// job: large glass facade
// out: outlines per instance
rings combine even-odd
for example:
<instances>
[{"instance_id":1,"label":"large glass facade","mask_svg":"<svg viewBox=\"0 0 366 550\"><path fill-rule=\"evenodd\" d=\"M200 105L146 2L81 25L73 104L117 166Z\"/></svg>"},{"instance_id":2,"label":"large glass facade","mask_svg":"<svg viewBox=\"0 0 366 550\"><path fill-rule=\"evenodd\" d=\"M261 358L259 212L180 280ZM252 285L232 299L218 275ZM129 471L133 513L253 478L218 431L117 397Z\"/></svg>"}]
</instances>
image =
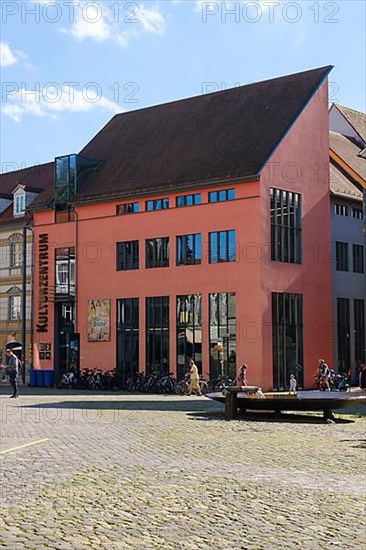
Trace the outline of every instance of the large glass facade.
<instances>
[{"instance_id":1,"label":"large glass facade","mask_svg":"<svg viewBox=\"0 0 366 550\"><path fill-rule=\"evenodd\" d=\"M271 225L271 259L277 261L300 264L302 260L302 239L301 235L302 221L301 195L293 192L271 188L270 193Z\"/></svg>"},{"instance_id":2,"label":"large glass facade","mask_svg":"<svg viewBox=\"0 0 366 550\"><path fill-rule=\"evenodd\" d=\"M291 374L294 374L300 388L303 384L303 332L302 309L302 295L298 294L276 293L272 293L272 322L273 344L273 388L276 390L284 390L289 388L289 379Z\"/></svg>"},{"instance_id":3,"label":"large glass facade","mask_svg":"<svg viewBox=\"0 0 366 550\"><path fill-rule=\"evenodd\" d=\"M226 376L234 377L236 373L236 298L235 293L215 293L209 295L209 322L210 326L209 335L210 357L210 378L214 379L221 375Z\"/></svg>"},{"instance_id":4,"label":"large glass facade","mask_svg":"<svg viewBox=\"0 0 366 550\"><path fill-rule=\"evenodd\" d=\"M139 298L126 298L117 300L117 375L123 383L126 381L129 375L137 372L139 368Z\"/></svg>"},{"instance_id":5,"label":"large glass facade","mask_svg":"<svg viewBox=\"0 0 366 550\"><path fill-rule=\"evenodd\" d=\"M75 154L55 158L54 194L54 199L56 214L56 221L69 221L73 219L73 212L75 196L81 184L87 181L95 175L97 170L101 163L97 161Z\"/></svg>"},{"instance_id":6,"label":"large glass facade","mask_svg":"<svg viewBox=\"0 0 366 550\"><path fill-rule=\"evenodd\" d=\"M163 374L169 372L169 296L159 296L146 298L146 375L155 372Z\"/></svg>"},{"instance_id":7,"label":"large glass facade","mask_svg":"<svg viewBox=\"0 0 366 550\"><path fill-rule=\"evenodd\" d=\"M188 364L190 359L194 360L200 373L202 372L202 304L201 295L197 294L185 295L177 296L176 309L177 345L177 378L180 379L186 374Z\"/></svg>"}]
</instances>

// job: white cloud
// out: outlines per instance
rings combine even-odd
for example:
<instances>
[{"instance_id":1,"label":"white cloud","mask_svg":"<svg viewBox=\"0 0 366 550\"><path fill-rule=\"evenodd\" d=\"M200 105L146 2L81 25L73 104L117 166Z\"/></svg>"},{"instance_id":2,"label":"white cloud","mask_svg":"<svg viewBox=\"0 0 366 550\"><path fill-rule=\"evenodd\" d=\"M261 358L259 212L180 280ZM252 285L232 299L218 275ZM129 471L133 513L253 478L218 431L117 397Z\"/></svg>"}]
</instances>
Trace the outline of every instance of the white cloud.
<instances>
[{"instance_id":1,"label":"white cloud","mask_svg":"<svg viewBox=\"0 0 366 550\"><path fill-rule=\"evenodd\" d=\"M0 67L7 67L17 63L18 61L17 56L16 58L15 52L13 52L8 44L1 42L0 43Z\"/></svg>"},{"instance_id":2,"label":"white cloud","mask_svg":"<svg viewBox=\"0 0 366 550\"><path fill-rule=\"evenodd\" d=\"M20 122L27 115L57 119L61 113L70 112L88 112L96 110L102 110L115 114L124 110L114 102L91 90L78 90L74 87L66 85L55 87L46 87L41 90L27 90L23 88L7 96L7 103L1 109L3 113L15 121Z\"/></svg>"},{"instance_id":3,"label":"white cloud","mask_svg":"<svg viewBox=\"0 0 366 550\"><path fill-rule=\"evenodd\" d=\"M69 28L63 28L62 31L73 36L80 41L87 39L91 39L99 42L107 40L111 40L120 45L126 46L130 40L144 33L148 33L163 36L166 31L166 21L164 16L157 6L147 8L142 4L132 3L128 11L122 11L116 3L111 6L107 3L92 3L82 0L79 2L75 3L74 11L75 19Z\"/></svg>"}]
</instances>

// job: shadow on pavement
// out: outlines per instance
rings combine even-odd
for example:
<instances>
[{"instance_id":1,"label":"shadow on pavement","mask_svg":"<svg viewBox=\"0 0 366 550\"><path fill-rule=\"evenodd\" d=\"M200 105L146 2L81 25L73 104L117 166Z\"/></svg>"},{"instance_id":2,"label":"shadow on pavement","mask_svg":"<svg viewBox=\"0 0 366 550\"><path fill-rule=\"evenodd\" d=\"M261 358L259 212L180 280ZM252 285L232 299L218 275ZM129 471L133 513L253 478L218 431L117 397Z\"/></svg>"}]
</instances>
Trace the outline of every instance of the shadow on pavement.
<instances>
[{"instance_id":1,"label":"shadow on pavement","mask_svg":"<svg viewBox=\"0 0 366 550\"><path fill-rule=\"evenodd\" d=\"M286 413L278 414L270 412L264 412L260 413L256 412L249 412L245 414L239 414L236 420L240 421L259 422L287 423L308 424L328 424L323 418L321 414L315 415L299 413ZM213 420L224 420L223 412L217 411L213 411L204 414L197 412L191 412L188 416L202 421ZM354 423L354 420L350 419L339 418L335 415L335 424L345 424Z\"/></svg>"},{"instance_id":2,"label":"shadow on pavement","mask_svg":"<svg viewBox=\"0 0 366 550\"><path fill-rule=\"evenodd\" d=\"M190 400L177 398L173 400L168 397L165 399L162 395L160 400L148 400L144 395L145 399L138 400L134 399L122 400L101 400L89 401L85 400L79 401L59 401L50 403L22 404L25 408L50 409L65 409L88 410L108 410L151 411L195 412L206 413L210 413L210 411L218 411L222 410L222 405L210 401L203 398L199 400L195 399Z\"/></svg>"}]
</instances>

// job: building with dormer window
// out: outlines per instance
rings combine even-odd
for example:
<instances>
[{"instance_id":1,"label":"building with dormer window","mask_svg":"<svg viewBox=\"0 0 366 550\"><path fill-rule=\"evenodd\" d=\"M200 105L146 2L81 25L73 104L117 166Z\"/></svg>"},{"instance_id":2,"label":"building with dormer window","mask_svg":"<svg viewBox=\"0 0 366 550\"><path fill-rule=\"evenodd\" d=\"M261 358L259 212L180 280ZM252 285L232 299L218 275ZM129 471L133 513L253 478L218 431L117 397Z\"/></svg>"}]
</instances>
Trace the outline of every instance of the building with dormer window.
<instances>
[{"instance_id":1,"label":"building with dormer window","mask_svg":"<svg viewBox=\"0 0 366 550\"><path fill-rule=\"evenodd\" d=\"M0 174L0 361L4 360L6 347L10 347L25 364L22 373L24 380L26 368L30 366L31 352L32 293L33 235L27 208L36 198L41 196L46 188L53 185L53 163L49 163L11 172Z\"/></svg>"}]
</instances>

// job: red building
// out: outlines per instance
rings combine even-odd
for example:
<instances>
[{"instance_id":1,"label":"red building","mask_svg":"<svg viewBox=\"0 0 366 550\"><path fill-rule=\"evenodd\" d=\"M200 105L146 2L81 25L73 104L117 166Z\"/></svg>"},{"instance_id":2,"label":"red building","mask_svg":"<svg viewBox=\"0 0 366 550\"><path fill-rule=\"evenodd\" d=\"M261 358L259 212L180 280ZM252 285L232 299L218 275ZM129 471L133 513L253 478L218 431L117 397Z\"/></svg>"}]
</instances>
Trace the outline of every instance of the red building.
<instances>
[{"instance_id":1,"label":"red building","mask_svg":"<svg viewBox=\"0 0 366 550\"><path fill-rule=\"evenodd\" d=\"M310 386L319 355L332 362L331 270L328 256L330 237L329 188L328 76L331 66L242 87L116 115L79 154L55 159L55 186L52 194L43 193L34 203L35 277L34 367L56 370L56 380L77 361L80 346L79 367L117 368L121 379L136 371L174 371L179 377L185 372L188 359L193 356L203 375L212 377L222 372L233 373L242 362L249 364L249 382L270 389L287 388L290 373L295 373L301 385Z\"/></svg>"}]
</instances>

